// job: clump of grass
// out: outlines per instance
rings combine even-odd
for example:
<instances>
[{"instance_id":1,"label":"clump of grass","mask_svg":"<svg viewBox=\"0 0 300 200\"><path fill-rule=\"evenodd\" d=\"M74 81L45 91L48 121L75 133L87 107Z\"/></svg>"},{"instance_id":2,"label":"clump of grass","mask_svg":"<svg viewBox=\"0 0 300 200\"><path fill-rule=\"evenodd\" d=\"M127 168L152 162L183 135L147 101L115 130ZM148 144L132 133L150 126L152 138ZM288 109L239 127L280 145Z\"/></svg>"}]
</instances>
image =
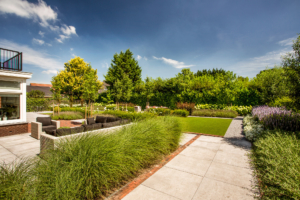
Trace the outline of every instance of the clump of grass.
<instances>
[{"instance_id":1,"label":"clump of grass","mask_svg":"<svg viewBox=\"0 0 300 200\"><path fill-rule=\"evenodd\" d=\"M216 117L233 118L237 117L238 115L239 114L235 111L231 110L219 110L203 109L199 109L201 110L197 110L193 111L192 116L199 116Z\"/></svg>"},{"instance_id":2,"label":"clump of grass","mask_svg":"<svg viewBox=\"0 0 300 200\"><path fill-rule=\"evenodd\" d=\"M53 116L54 115L51 115L51 119L56 120L67 120L82 119L84 118L84 115L82 113L78 112L70 112L66 111L68 112L61 112L59 115L57 114Z\"/></svg>"},{"instance_id":3,"label":"clump of grass","mask_svg":"<svg viewBox=\"0 0 300 200\"><path fill-rule=\"evenodd\" d=\"M130 112L120 111L108 110L101 113L104 115L110 115L118 117L124 119L131 119L133 121L138 121L152 118L157 116L157 114L156 113L142 112L144 113L138 112Z\"/></svg>"},{"instance_id":4,"label":"clump of grass","mask_svg":"<svg viewBox=\"0 0 300 200\"><path fill-rule=\"evenodd\" d=\"M178 118L172 117L163 117L159 118L154 118L135 123L110 134L100 135L90 134L63 141L59 143L56 149L43 153L43 157L47 162L38 162L31 168L35 178L29 178L33 183L31 188L25 188L27 193L28 190L34 191L29 199L86 199L103 198L112 190L119 187L131 178L135 177L138 171L148 167L163 156L175 150L178 146L181 135L181 125ZM12 196L4 196L9 200ZM4 185L0 185L0 187L9 187ZM15 192L20 194L20 191Z\"/></svg>"},{"instance_id":5,"label":"clump of grass","mask_svg":"<svg viewBox=\"0 0 300 200\"><path fill-rule=\"evenodd\" d=\"M252 154L253 162L256 168L257 175L261 182L260 188L262 195L262 199L300 199L300 141L295 134L290 133L283 131L266 131L266 133L258 140L254 144L254 149Z\"/></svg>"}]
</instances>

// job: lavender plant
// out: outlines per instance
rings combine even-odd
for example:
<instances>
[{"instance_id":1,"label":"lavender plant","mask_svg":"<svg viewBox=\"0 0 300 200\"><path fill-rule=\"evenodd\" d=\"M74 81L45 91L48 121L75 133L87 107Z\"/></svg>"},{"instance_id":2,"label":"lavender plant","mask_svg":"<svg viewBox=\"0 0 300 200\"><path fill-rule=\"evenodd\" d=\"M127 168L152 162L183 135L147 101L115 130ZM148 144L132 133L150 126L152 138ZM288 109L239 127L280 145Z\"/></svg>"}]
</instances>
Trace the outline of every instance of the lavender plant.
<instances>
[{"instance_id":1,"label":"lavender plant","mask_svg":"<svg viewBox=\"0 0 300 200\"><path fill-rule=\"evenodd\" d=\"M283 107L276 107L262 106L258 106L253 108L252 112L252 116L257 119L264 125L265 129L276 130L295 131L299 131L300 129L300 114L292 112L291 110L287 110Z\"/></svg>"}]
</instances>

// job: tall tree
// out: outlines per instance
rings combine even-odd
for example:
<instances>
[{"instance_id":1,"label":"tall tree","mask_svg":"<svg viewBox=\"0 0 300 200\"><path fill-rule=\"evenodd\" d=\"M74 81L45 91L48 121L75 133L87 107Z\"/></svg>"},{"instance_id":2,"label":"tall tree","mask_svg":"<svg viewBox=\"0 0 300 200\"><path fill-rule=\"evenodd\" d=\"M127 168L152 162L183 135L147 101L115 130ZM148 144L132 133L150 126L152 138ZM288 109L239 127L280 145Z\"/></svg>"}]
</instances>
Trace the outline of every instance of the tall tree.
<instances>
[{"instance_id":1,"label":"tall tree","mask_svg":"<svg viewBox=\"0 0 300 200\"><path fill-rule=\"evenodd\" d=\"M91 101L95 101L98 97L98 90L102 87L102 83L98 80L97 71L98 70L92 70L89 72L84 74L84 81L82 86L83 88L83 92L82 97L90 103Z\"/></svg>"},{"instance_id":2,"label":"tall tree","mask_svg":"<svg viewBox=\"0 0 300 200\"><path fill-rule=\"evenodd\" d=\"M125 53L121 50L120 54L115 54L111 64L106 75L104 75L105 78L105 82L109 84L112 89L117 79L122 80L124 76L124 74L126 74L132 82L134 87L141 79L141 73L142 71L136 60L134 59L133 54L128 48Z\"/></svg>"},{"instance_id":3,"label":"tall tree","mask_svg":"<svg viewBox=\"0 0 300 200\"><path fill-rule=\"evenodd\" d=\"M288 53L283 59L283 67L286 73L288 78L290 81L292 86L291 95L294 100L295 100L295 105L299 111L300 109L300 33L298 37L293 43L293 48L294 52L292 53Z\"/></svg>"},{"instance_id":4,"label":"tall tree","mask_svg":"<svg viewBox=\"0 0 300 200\"><path fill-rule=\"evenodd\" d=\"M121 80L122 86L122 98L126 103L126 112L127 110L127 104L130 99L132 96L133 85L132 82L127 75L124 74L122 81Z\"/></svg>"},{"instance_id":5,"label":"tall tree","mask_svg":"<svg viewBox=\"0 0 300 200\"><path fill-rule=\"evenodd\" d=\"M123 90L121 81L118 79L117 79L114 84L114 86L115 87L111 88L111 96L115 98L117 109L118 111L119 107L119 102L122 97L122 91L123 93L122 89Z\"/></svg>"},{"instance_id":6,"label":"tall tree","mask_svg":"<svg viewBox=\"0 0 300 200\"><path fill-rule=\"evenodd\" d=\"M86 81L86 77L85 74L93 74L94 76L93 80L98 80L97 71L93 69L92 68L90 64L86 63L83 59L79 57L76 57L65 63L64 70L62 70L56 75L60 77L60 79L59 79L62 88L62 93L64 93L69 98L70 106L72 107L75 98L76 99L81 99L81 103L83 104L84 82ZM52 84L56 84L58 80L58 79L54 78Z\"/></svg>"},{"instance_id":7,"label":"tall tree","mask_svg":"<svg viewBox=\"0 0 300 200\"><path fill-rule=\"evenodd\" d=\"M144 92L144 96L146 97L147 101L146 105L150 106L149 105L150 98L151 99L154 95L154 87L155 89L154 80L152 78L146 77L145 82L144 89L145 87Z\"/></svg>"}]
</instances>

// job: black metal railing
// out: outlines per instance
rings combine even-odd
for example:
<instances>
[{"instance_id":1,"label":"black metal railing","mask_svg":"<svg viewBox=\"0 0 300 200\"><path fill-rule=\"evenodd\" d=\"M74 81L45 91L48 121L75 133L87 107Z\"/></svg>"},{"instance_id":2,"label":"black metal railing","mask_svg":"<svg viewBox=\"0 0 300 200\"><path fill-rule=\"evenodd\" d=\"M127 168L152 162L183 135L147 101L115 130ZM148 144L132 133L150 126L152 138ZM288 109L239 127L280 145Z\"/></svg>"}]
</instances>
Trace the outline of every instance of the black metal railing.
<instances>
[{"instance_id":1,"label":"black metal railing","mask_svg":"<svg viewBox=\"0 0 300 200\"><path fill-rule=\"evenodd\" d=\"M9 70L18 71L22 71L22 52L19 52L2 48L0 48L0 69Z\"/></svg>"}]
</instances>

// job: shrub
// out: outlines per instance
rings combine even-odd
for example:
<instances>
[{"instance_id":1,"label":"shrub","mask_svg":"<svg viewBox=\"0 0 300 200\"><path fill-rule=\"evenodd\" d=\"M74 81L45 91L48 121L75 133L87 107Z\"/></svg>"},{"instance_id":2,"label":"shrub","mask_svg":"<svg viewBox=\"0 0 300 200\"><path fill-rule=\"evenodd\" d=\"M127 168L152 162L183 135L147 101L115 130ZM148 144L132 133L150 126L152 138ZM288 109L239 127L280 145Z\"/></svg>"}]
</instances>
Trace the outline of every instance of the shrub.
<instances>
[{"instance_id":1,"label":"shrub","mask_svg":"<svg viewBox=\"0 0 300 200\"><path fill-rule=\"evenodd\" d=\"M173 115L184 117L187 117L189 115L189 111L180 109L177 109L173 111L170 113Z\"/></svg>"},{"instance_id":2,"label":"shrub","mask_svg":"<svg viewBox=\"0 0 300 200\"><path fill-rule=\"evenodd\" d=\"M225 104L199 104L195 106L196 111L197 110L203 109L220 110L231 110L235 111L240 115L244 116L248 114L251 114L252 108L252 106L228 106Z\"/></svg>"},{"instance_id":3,"label":"shrub","mask_svg":"<svg viewBox=\"0 0 300 200\"><path fill-rule=\"evenodd\" d=\"M230 110L212 110L206 109L202 109L200 110L194 110L192 114L192 116L199 116L216 117L221 117L230 118L234 118L238 116L238 113L236 111Z\"/></svg>"},{"instance_id":4,"label":"shrub","mask_svg":"<svg viewBox=\"0 0 300 200\"><path fill-rule=\"evenodd\" d=\"M260 124L256 121L255 121L253 117L249 115L247 115L243 120L243 130L245 134L245 137L250 141L254 141L258 139L262 133L264 129L263 130L263 125Z\"/></svg>"},{"instance_id":5,"label":"shrub","mask_svg":"<svg viewBox=\"0 0 300 200\"><path fill-rule=\"evenodd\" d=\"M300 141L296 138L295 134L282 131L266 131L266 134L254 143L254 148L252 156L257 175L260 180L260 190L262 195L262 199L300 199Z\"/></svg>"},{"instance_id":6,"label":"shrub","mask_svg":"<svg viewBox=\"0 0 300 200\"><path fill-rule=\"evenodd\" d=\"M188 102L184 103L179 102L176 104L176 108L179 109L180 109L184 110L182 109L189 111L189 114L192 114L192 110L193 111L195 107L195 103L186 103Z\"/></svg>"},{"instance_id":7,"label":"shrub","mask_svg":"<svg viewBox=\"0 0 300 200\"><path fill-rule=\"evenodd\" d=\"M73 108L69 107L62 107L64 108L59 108L60 113L61 112L65 111L78 112L79 112L83 114L85 114L85 110L86 108L84 107L71 107ZM55 107L54 110L56 112L58 112L58 107ZM91 111L89 110L91 109L87 108L87 111Z\"/></svg>"},{"instance_id":8,"label":"shrub","mask_svg":"<svg viewBox=\"0 0 300 200\"><path fill-rule=\"evenodd\" d=\"M169 115L171 114L171 110L166 108L150 108L146 109L146 112L157 114L159 116L164 116Z\"/></svg>"},{"instance_id":9,"label":"shrub","mask_svg":"<svg viewBox=\"0 0 300 200\"><path fill-rule=\"evenodd\" d=\"M127 119L131 119L133 121L138 121L155 117L158 115L154 113L144 112L145 113L138 112L132 112L134 113L123 111L117 111L107 110L109 111L105 111L101 114L105 115L106 114L115 116L120 118Z\"/></svg>"},{"instance_id":10,"label":"shrub","mask_svg":"<svg viewBox=\"0 0 300 200\"><path fill-rule=\"evenodd\" d=\"M284 108L275 107L263 106L259 106L252 109L252 116L258 118L261 123L263 124L266 129L275 130L295 131L299 131L300 129L300 114L292 112L292 111L285 110Z\"/></svg>"},{"instance_id":11,"label":"shrub","mask_svg":"<svg viewBox=\"0 0 300 200\"><path fill-rule=\"evenodd\" d=\"M27 98L26 101L26 106L27 112L37 111L46 110L48 109L49 103L50 100L46 98Z\"/></svg>"},{"instance_id":12,"label":"shrub","mask_svg":"<svg viewBox=\"0 0 300 200\"><path fill-rule=\"evenodd\" d=\"M84 118L84 115L80 112L61 112L59 115L57 114L53 116L53 114L51 115L51 119L56 120L67 120L82 119Z\"/></svg>"},{"instance_id":13,"label":"shrub","mask_svg":"<svg viewBox=\"0 0 300 200\"><path fill-rule=\"evenodd\" d=\"M146 168L153 164L159 159L173 151L178 147L182 130L178 119L174 117L163 117L161 118L155 118L132 124L117 131L112 134L98 135L92 134L74 138L71 140L65 140L57 144L57 149L46 152L42 155L46 161L39 161L33 165L26 165L31 171L31 173L24 172L18 173L15 171L16 167L3 167L1 173L0 186L3 199L6 199L33 199L103 199L110 192L125 183L136 175L139 170ZM19 180L12 177L22 178L19 182L6 184L5 180L7 180L10 174L10 181ZM2 191L12 191L6 193ZM21 176L30 176L24 178Z\"/></svg>"}]
</instances>

